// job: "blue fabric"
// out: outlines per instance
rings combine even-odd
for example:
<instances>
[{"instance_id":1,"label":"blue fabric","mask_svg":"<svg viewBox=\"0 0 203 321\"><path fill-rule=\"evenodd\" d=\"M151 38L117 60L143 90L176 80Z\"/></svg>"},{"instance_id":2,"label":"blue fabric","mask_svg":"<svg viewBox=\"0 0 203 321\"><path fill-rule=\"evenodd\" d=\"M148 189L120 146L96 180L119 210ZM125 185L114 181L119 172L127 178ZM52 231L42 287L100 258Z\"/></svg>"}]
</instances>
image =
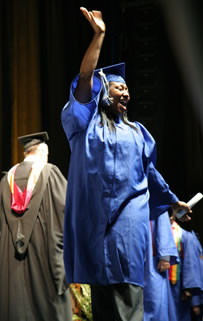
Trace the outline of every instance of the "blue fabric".
<instances>
[{"instance_id":1,"label":"blue fabric","mask_svg":"<svg viewBox=\"0 0 203 321\"><path fill-rule=\"evenodd\" d=\"M175 264L179 261L179 257L178 253L173 237L168 212L165 212L164 214L151 221L151 228L149 240L149 246L146 257L145 269L144 288L144 321L170 321L168 314L168 288L169 284L168 275L168 271L160 273L157 269L157 266L160 258L164 259L162 258L169 256L170 258L170 264Z\"/></svg>"},{"instance_id":2,"label":"blue fabric","mask_svg":"<svg viewBox=\"0 0 203 321\"><path fill-rule=\"evenodd\" d=\"M187 300L185 301L181 300L181 294L183 289L190 289L193 296L201 292L200 291L202 286L202 278L200 264L199 255L199 251L195 237L196 238L195 234L182 229L181 241L183 252L183 258L180 258L180 262L181 276L180 280L174 285L170 283L169 292L169 314L170 320L177 321L191 321L191 300Z\"/></svg>"},{"instance_id":3,"label":"blue fabric","mask_svg":"<svg viewBox=\"0 0 203 321\"><path fill-rule=\"evenodd\" d=\"M120 75L110 74L106 74L106 79L107 77L108 82L118 82L126 84L125 80Z\"/></svg>"},{"instance_id":4,"label":"blue fabric","mask_svg":"<svg viewBox=\"0 0 203 321\"><path fill-rule=\"evenodd\" d=\"M193 320L199 321L197 320L202 321L203 313L203 290L201 286L201 290L200 293L196 293L192 296L192 300L191 305L194 306L199 306L200 308L200 315ZM194 237L194 239L197 245L197 246L199 253L200 266L201 272L201 276L203 279L203 250L201 245L194 232L193 231Z\"/></svg>"},{"instance_id":5,"label":"blue fabric","mask_svg":"<svg viewBox=\"0 0 203 321\"><path fill-rule=\"evenodd\" d=\"M192 306L198 306L203 304L203 295L202 291L198 294L194 294L192 297L192 303L191 301Z\"/></svg>"},{"instance_id":6,"label":"blue fabric","mask_svg":"<svg viewBox=\"0 0 203 321\"><path fill-rule=\"evenodd\" d=\"M197 255L199 258L200 269L201 275L200 274L201 284L201 293L199 293L201 304L203 304L203 249L201 244L197 237L197 236L194 231L190 232L193 234L193 240L196 247L196 250L198 254ZM199 281L200 283L200 280Z\"/></svg>"},{"instance_id":7,"label":"blue fabric","mask_svg":"<svg viewBox=\"0 0 203 321\"><path fill-rule=\"evenodd\" d=\"M121 78L122 80L121 82L125 82L125 63L123 62L121 63L116 64L109 66L103 67L95 70L93 75L99 78L100 78L99 74L101 70L102 70L104 74L109 76L108 82L109 81L111 81L120 82L120 80ZM110 79L114 79L115 80L110 80ZM119 78L116 78L114 77L118 77ZM111 76L112 74L112 78Z\"/></svg>"},{"instance_id":8,"label":"blue fabric","mask_svg":"<svg viewBox=\"0 0 203 321\"><path fill-rule=\"evenodd\" d=\"M65 213L64 240L64 259L68 283L108 284L115 283L131 283L143 287L144 281L144 262L149 232L149 200L148 179L150 182L150 188L157 190L156 206L159 202L169 204L177 201L177 197L170 191L168 186L155 168L155 142L149 132L140 124L136 122L137 131L124 123L120 118L117 119L115 132L110 132L106 123L102 128L98 108L98 103L101 90L101 86L95 76L94 81L92 100L86 104L81 104L74 98L73 94L77 81L77 77L72 83L70 93L70 100L62 110L62 124L70 144L71 152Z\"/></svg>"}]
</instances>

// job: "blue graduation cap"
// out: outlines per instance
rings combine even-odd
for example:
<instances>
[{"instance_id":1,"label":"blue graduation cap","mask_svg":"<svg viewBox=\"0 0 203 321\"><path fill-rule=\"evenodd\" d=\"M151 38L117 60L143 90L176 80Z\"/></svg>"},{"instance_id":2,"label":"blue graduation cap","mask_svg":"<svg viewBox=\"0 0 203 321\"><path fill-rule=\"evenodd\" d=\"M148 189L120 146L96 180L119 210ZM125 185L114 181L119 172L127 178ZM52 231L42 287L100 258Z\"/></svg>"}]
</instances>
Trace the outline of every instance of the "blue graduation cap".
<instances>
[{"instance_id":1,"label":"blue graduation cap","mask_svg":"<svg viewBox=\"0 0 203 321\"><path fill-rule=\"evenodd\" d=\"M100 80L102 83L103 92L102 103L104 106L110 106L111 104L111 99L109 96L109 82L117 82L126 83L125 80L125 64L124 62L122 63L116 64L102 68L94 70L94 76L95 76L100 79Z\"/></svg>"},{"instance_id":2,"label":"blue graduation cap","mask_svg":"<svg viewBox=\"0 0 203 321\"><path fill-rule=\"evenodd\" d=\"M94 75L98 77L99 78L101 77L101 73L102 71L105 75L108 82L120 82L125 83L125 64L123 61L122 63L116 64L109 66L98 69L95 70Z\"/></svg>"}]
</instances>

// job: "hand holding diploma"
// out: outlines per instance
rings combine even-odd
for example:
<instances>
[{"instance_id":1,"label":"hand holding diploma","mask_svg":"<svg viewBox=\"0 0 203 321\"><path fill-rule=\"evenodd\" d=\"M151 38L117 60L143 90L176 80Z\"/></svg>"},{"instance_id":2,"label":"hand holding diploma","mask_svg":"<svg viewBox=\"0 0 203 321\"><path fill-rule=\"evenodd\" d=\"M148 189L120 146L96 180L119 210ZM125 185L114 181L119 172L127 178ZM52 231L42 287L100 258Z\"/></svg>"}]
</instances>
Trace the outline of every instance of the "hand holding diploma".
<instances>
[{"instance_id":1,"label":"hand holding diploma","mask_svg":"<svg viewBox=\"0 0 203 321\"><path fill-rule=\"evenodd\" d=\"M178 203L171 204L171 207L173 211L173 216L178 218L181 221L187 221L191 220L191 217L188 215L192 213L192 212L191 208L198 202L203 198L203 194L202 193L198 193L187 203L180 201L176 202Z\"/></svg>"}]
</instances>

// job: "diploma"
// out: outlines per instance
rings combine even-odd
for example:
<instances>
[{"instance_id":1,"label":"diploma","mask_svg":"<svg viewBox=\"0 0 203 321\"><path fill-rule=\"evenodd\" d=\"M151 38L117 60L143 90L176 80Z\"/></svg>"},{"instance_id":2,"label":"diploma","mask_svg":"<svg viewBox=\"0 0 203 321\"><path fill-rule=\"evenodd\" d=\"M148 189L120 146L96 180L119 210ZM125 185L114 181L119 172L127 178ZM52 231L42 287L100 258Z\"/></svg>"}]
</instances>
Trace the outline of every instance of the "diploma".
<instances>
[{"instance_id":1,"label":"diploma","mask_svg":"<svg viewBox=\"0 0 203 321\"><path fill-rule=\"evenodd\" d=\"M187 202L187 205L191 208L198 202L203 198L203 194L201 193L197 193L194 197ZM185 210L180 210L176 215L177 218L180 218L187 213Z\"/></svg>"}]
</instances>

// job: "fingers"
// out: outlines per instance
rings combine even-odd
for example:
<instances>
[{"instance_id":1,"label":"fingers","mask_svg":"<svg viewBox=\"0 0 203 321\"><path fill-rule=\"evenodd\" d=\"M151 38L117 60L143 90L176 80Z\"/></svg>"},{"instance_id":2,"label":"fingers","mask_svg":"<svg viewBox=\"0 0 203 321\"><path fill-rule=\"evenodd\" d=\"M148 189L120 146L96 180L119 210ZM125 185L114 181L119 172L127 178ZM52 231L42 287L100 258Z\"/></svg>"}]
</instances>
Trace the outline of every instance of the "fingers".
<instances>
[{"instance_id":1,"label":"fingers","mask_svg":"<svg viewBox=\"0 0 203 321\"><path fill-rule=\"evenodd\" d=\"M173 213L172 213L174 217L176 217L182 222L187 222L191 220L191 217L188 215L192 213L192 211L190 207L189 207L187 203L180 201L177 202L172 204L171 205L172 210L173 208ZM180 211L183 210L186 214L181 217L177 216L178 212Z\"/></svg>"},{"instance_id":2,"label":"fingers","mask_svg":"<svg viewBox=\"0 0 203 321\"><path fill-rule=\"evenodd\" d=\"M168 268L164 266L159 266L158 270L160 271L158 272L162 272L162 273L166 271Z\"/></svg>"},{"instance_id":3,"label":"fingers","mask_svg":"<svg viewBox=\"0 0 203 321\"><path fill-rule=\"evenodd\" d=\"M92 13L95 18L103 19L102 18L102 12L101 11L93 10Z\"/></svg>"},{"instance_id":4,"label":"fingers","mask_svg":"<svg viewBox=\"0 0 203 321\"><path fill-rule=\"evenodd\" d=\"M160 260L158 263L157 268L160 272L164 272L170 268L170 263L168 261Z\"/></svg>"},{"instance_id":5,"label":"fingers","mask_svg":"<svg viewBox=\"0 0 203 321\"><path fill-rule=\"evenodd\" d=\"M181 222L187 222L191 220L191 217L187 214L186 214L179 219Z\"/></svg>"},{"instance_id":6,"label":"fingers","mask_svg":"<svg viewBox=\"0 0 203 321\"><path fill-rule=\"evenodd\" d=\"M80 7L80 9L83 14L88 21L92 21L92 12L88 11L86 8L82 7Z\"/></svg>"},{"instance_id":7,"label":"fingers","mask_svg":"<svg viewBox=\"0 0 203 321\"><path fill-rule=\"evenodd\" d=\"M192 213L192 211L190 207L188 206L185 208L187 209L187 213Z\"/></svg>"},{"instance_id":8,"label":"fingers","mask_svg":"<svg viewBox=\"0 0 203 321\"><path fill-rule=\"evenodd\" d=\"M89 11L85 8L84 7L80 7L80 9L84 16L90 21L93 21L91 20L95 18L99 19L102 19L102 12L100 11L95 10Z\"/></svg>"},{"instance_id":9,"label":"fingers","mask_svg":"<svg viewBox=\"0 0 203 321\"><path fill-rule=\"evenodd\" d=\"M193 306L192 309L195 315L198 316L200 315L201 311L200 306Z\"/></svg>"},{"instance_id":10,"label":"fingers","mask_svg":"<svg viewBox=\"0 0 203 321\"><path fill-rule=\"evenodd\" d=\"M184 290L181 295L181 300L185 300L184 301L192 298L192 295L190 291L188 290Z\"/></svg>"}]
</instances>

